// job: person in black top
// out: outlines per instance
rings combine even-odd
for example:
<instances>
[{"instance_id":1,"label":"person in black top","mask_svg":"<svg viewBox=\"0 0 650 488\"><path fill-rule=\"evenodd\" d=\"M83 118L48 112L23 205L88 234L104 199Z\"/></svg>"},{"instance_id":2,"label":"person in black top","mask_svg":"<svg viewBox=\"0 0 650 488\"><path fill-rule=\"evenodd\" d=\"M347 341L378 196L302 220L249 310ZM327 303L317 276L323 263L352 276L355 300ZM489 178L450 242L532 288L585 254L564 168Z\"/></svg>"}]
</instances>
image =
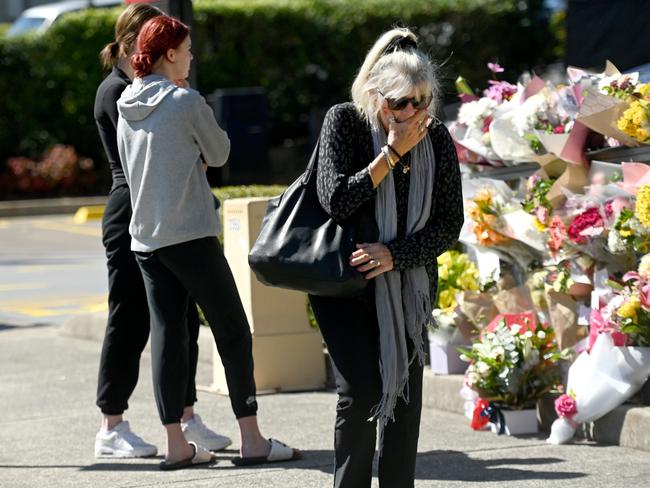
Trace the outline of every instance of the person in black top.
<instances>
[{"instance_id":1,"label":"person in black top","mask_svg":"<svg viewBox=\"0 0 650 488\"><path fill-rule=\"evenodd\" d=\"M336 410L334 487L370 488L376 440L379 434L379 483L382 488L413 488L421 409L425 325L432 320L431 312L437 284L437 257L456 242L464 219L459 165L452 140L445 126L434 118L438 85L432 62L418 49L416 36L407 29L394 29L382 35L370 50L352 87L352 102L335 105L327 112L320 137L317 190L320 203L334 220L344 223L362 211L373 216L377 225L377 242L359 243L349 262L372 281L366 296L358 298L310 296L310 302L331 357L336 378L338 401Z\"/></svg>"},{"instance_id":2,"label":"person in black top","mask_svg":"<svg viewBox=\"0 0 650 488\"><path fill-rule=\"evenodd\" d=\"M128 61L141 27L148 20L163 13L147 3L130 4L120 15L115 25L115 41L108 44L100 54L103 65L112 70L99 86L96 93L94 113L98 129L111 169L113 180L102 222L103 242L106 251L108 272L109 308L108 321L100 361L96 404L101 409L103 416L101 427L95 438L95 456L100 457L142 457L155 455L158 449L131 432L128 422L123 420L123 413L128 407L128 400L136 385L139 373L139 359L149 337L150 319L143 279L134 254L130 249L131 239L128 228L132 212L129 191L118 152L116 131L118 118L117 101L133 77L133 69ZM187 324L189 335L189 357L188 386L183 410L182 427L186 438L209 450L222 450L232 443L230 439L207 428L193 410L193 405L196 401L195 375L198 356L198 337L200 324L196 307L192 301L187 309Z\"/></svg>"}]
</instances>

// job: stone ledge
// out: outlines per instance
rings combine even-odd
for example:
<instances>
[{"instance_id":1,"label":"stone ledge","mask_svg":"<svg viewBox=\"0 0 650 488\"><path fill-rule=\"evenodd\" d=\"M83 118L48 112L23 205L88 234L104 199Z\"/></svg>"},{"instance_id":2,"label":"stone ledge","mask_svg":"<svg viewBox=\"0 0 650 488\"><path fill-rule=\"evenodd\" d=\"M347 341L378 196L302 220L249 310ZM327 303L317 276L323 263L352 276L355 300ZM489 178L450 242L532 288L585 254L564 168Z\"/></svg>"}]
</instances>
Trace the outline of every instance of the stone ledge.
<instances>
[{"instance_id":1,"label":"stone ledge","mask_svg":"<svg viewBox=\"0 0 650 488\"><path fill-rule=\"evenodd\" d=\"M595 422L586 424L576 434L577 438L583 437L601 443L618 445L639 450L650 451L650 407L630 404L623 404ZM459 394L463 381L463 375L436 375L425 367L423 382L423 406L464 415L463 400ZM552 398L549 396L540 403L538 409L542 423L542 429L547 431L555 417Z\"/></svg>"},{"instance_id":2,"label":"stone ledge","mask_svg":"<svg viewBox=\"0 0 650 488\"><path fill-rule=\"evenodd\" d=\"M37 215L70 214L74 214L80 207L91 206L105 205L107 198L106 196L95 196L93 197L70 197L46 199L20 200L0 201L0 217L32 216Z\"/></svg>"},{"instance_id":3,"label":"stone ledge","mask_svg":"<svg viewBox=\"0 0 650 488\"><path fill-rule=\"evenodd\" d=\"M107 312L97 312L99 313L84 314L73 317L64 322L60 330L61 334L77 338L102 342L104 337L107 319ZM199 332L199 350L198 361L207 364L212 365L213 357L213 337L209 327L201 326ZM144 351L150 354L150 343L148 341Z\"/></svg>"}]
</instances>

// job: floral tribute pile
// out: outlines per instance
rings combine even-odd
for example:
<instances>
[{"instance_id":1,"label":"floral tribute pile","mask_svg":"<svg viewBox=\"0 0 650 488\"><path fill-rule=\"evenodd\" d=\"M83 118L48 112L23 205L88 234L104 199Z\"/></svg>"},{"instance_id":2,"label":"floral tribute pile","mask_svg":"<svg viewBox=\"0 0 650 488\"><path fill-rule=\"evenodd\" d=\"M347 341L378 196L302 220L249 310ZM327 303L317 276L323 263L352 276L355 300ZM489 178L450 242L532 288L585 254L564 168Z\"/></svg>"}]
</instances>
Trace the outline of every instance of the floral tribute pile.
<instances>
[{"instance_id":1,"label":"floral tribute pile","mask_svg":"<svg viewBox=\"0 0 650 488\"><path fill-rule=\"evenodd\" d=\"M585 146L637 146L650 143L650 84L640 83L636 74L620 74L611 63L602 74L569 68L567 85L554 85L535 76L523 78L515 85L498 80L504 69L490 62L491 80L479 95L462 78L456 81L462 102L457 119L449 125L461 162L473 167L509 165L535 160L541 167L531 177L508 183L494 179L476 177L464 179L465 221L460 240L466 253L448 254L444 259L443 272L473 260L471 286L443 286L433 324L455 325L472 344L459 352L468 364L462 394L468 401L466 412L474 429L499 420L502 411L533 408L542 395L554 392L557 417L549 443L568 442L580 423L594 421L634 395L650 376L650 164L632 162L608 163L586 160Z\"/></svg>"}]
</instances>

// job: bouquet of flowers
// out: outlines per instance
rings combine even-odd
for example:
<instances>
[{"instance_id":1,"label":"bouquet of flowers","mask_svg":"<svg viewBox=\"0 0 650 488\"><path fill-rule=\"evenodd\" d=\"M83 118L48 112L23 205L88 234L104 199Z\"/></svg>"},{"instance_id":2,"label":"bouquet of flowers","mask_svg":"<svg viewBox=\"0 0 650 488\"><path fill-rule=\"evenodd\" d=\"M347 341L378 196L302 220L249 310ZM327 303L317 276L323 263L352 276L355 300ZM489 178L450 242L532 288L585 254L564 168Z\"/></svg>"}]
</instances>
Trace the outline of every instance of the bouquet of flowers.
<instances>
[{"instance_id":1,"label":"bouquet of flowers","mask_svg":"<svg viewBox=\"0 0 650 488\"><path fill-rule=\"evenodd\" d=\"M616 347L610 333L600 333L589 354L584 350L569 369L566 394L560 396L555 403L555 408L559 418L552 423L551 432L547 442L553 444L563 444L571 439L580 423L592 422L600 418L621 404L639 390L650 374L650 348Z\"/></svg>"},{"instance_id":2,"label":"bouquet of flowers","mask_svg":"<svg viewBox=\"0 0 650 488\"><path fill-rule=\"evenodd\" d=\"M545 230L550 221L551 214L553 209L552 205L546 197L556 178L544 178L536 173L530 176L526 183L526 188L527 192L522 203L522 208L528 213L536 216L536 224L541 231Z\"/></svg>"},{"instance_id":3,"label":"bouquet of flowers","mask_svg":"<svg viewBox=\"0 0 650 488\"><path fill-rule=\"evenodd\" d=\"M488 63L488 69L493 73L493 79L487 81L489 85L483 92L483 97L476 97L464 78L460 77L456 80L456 87L460 98L463 102L459 110L457 121L451 125L450 130L459 151L459 161L469 163L483 162L496 166L501 166L500 156L492 149L490 130L491 124L496 117L510 109L512 99L517 97L521 88L504 81L498 81L495 76L505 70L496 63Z\"/></svg>"},{"instance_id":4,"label":"bouquet of flowers","mask_svg":"<svg viewBox=\"0 0 650 488\"><path fill-rule=\"evenodd\" d=\"M630 96L630 104L629 108L625 110L617 122L617 128L642 143L650 143L650 83L646 83L638 86L636 90Z\"/></svg>"},{"instance_id":5,"label":"bouquet of flowers","mask_svg":"<svg viewBox=\"0 0 650 488\"><path fill-rule=\"evenodd\" d=\"M493 331L484 333L480 341L474 343L471 349L462 351L461 358L470 363L466 375L466 381L469 387L478 392L481 399L514 409L533 408L540 397L558 385L559 381L559 371L556 364L561 356L554 341L554 333L552 329L539 324L535 327L530 324L526 331L523 324L515 324L508 327L505 320L501 320Z\"/></svg>"},{"instance_id":6,"label":"bouquet of flowers","mask_svg":"<svg viewBox=\"0 0 650 488\"><path fill-rule=\"evenodd\" d=\"M438 269L438 282L436 303L432 313L434 319L429 326L429 340L441 345L452 343L456 344L462 342L456 327L459 317L457 310L458 304L457 299L463 291L479 291L479 274L475 263L470 260L468 255L455 250L450 250L437 257Z\"/></svg>"}]
</instances>

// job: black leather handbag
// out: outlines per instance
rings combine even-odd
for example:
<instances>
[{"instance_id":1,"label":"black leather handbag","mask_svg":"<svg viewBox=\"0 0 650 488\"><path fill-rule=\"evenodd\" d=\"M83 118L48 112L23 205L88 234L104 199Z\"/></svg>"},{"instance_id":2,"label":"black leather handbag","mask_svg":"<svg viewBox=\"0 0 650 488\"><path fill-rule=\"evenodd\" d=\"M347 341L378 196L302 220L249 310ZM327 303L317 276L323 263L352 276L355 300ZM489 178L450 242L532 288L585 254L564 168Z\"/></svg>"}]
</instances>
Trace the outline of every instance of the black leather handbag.
<instances>
[{"instance_id":1,"label":"black leather handbag","mask_svg":"<svg viewBox=\"0 0 650 488\"><path fill-rule=\"evenodd\" d=\"M323 209L317 197L316 178L319 143L311 157L306 171L279 196L270 200L261 227L260 233L248 256L249 264L259 280L267 285L296 290L319 296L349 296L362 295L368 284L368 280L349 264L349 257L356 248L355 243L376 241L376 227L373 214L371 222L367 212L359 211L344 223L338 224Z\"/></svg>"}]
</instances>

